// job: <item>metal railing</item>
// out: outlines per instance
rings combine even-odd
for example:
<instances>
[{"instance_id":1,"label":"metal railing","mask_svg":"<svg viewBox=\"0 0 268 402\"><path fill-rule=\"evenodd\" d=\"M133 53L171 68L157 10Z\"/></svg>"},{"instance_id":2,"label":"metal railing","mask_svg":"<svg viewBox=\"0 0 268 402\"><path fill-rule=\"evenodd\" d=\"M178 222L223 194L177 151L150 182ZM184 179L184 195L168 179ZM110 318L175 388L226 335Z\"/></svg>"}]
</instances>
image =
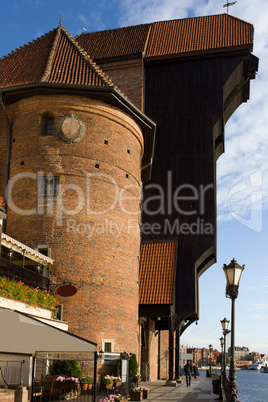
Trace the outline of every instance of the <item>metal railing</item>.
<instances>
[{"instance_id":1,"label":"metal railing","mask_svg":"<svg viewBox=\"0 0 268 402\"><path fill-rule=\"evenodd\" d=\"M1 257L0 258L0 276L9 278L11 280L13 279L17 281L22 281L26 285L33 287L38 287L42 290L49 290L50 279L44 277L39 274L28 269L15 264Z\"/></svg>"},{"instance_id":2,"label":"metal railing","mask_svg":"<svg viewBox=\"0 0 268 402\"><path fill-rule=\"evenodd\" d=\"M22 381L22 371L24 360L20 360L22 361L0 361L0 386L2 386L7 389L9 386L20 385Z\"/></svg>"},{"instance_id":3,"label":"metal railing","mask_svg":"<svg viewBox=\"0 0 268 402\"><path fill-rule=\"evenodd\" d=\"M225 371L222 371L222 383L226 400L228 402L239 402L238 396L235 389L230 387L230 385L229 380Z\"/></svg>"}]
</instances>

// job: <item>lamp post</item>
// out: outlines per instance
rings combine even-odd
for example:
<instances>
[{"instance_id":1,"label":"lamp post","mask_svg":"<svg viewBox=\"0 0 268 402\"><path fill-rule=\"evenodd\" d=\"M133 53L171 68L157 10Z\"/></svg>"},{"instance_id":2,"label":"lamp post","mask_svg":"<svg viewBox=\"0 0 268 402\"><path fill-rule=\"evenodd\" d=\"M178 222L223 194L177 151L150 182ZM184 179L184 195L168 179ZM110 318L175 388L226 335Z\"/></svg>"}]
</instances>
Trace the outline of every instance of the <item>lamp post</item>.
<instances>
[{"instance_id":1,"label":"lamp post","mask_svg":"<svg viewBox=\"0 0 268 402\"><path fill-rule=\"evenodd\" d=\"M221 338L218 340L220 340L221 350L221 367L223 371L224 363L224 357L223 353L224 343L224 338L222 335Z\"/></svg>"},{"instance_id":2,"label":"lamp post","mask_svg":"<svg viewBox=\"0 0 268 402\"><path fill-rule=\"evenodd\" d=\"M210 375L211 377L211 372L212 358L212 351L213 347L210 343L209 347L210 353Z\"/></svg>"},{"instance_id":3,"label":"lamp post","mask_svg":"<svg viewBox=\"0 0 268 402\"><path fill-rule=\"evenodd\" d=\"M229 265L224 264L223 268L226 278L227 283L226 286L226 297L228 297L232 300L231 319L231 355L229 375L229 388L230 394L232 389L238 394L238 385L236 381L235 358L235 299L237 298L238 294L239 283L242 272L244 269L244 265L241 267L233 257Z\"/></svg>"},{"instance_id":4,"label":"lamp post","mask_svg":"<svg viewBox=\"0 0 268 402\"><path fill-rule=\"evenodd\" d=\"M221 322L224 338L224 359L223 370L226 374L226 335L231 332L230 331L228 328L229 323L230 321L225 318L224 319L219 322Z\"/></svg>"}]
</instances>

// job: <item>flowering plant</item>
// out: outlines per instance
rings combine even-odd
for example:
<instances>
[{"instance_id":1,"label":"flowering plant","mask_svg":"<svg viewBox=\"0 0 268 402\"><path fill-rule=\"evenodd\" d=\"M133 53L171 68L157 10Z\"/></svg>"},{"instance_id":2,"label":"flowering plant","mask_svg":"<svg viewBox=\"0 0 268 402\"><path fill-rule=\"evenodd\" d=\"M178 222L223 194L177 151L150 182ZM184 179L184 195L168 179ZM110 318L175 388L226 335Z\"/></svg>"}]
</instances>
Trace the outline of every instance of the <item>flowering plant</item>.
<instances>
[{"instance_id":1,"label":"flowering plant","mask_svg":"<svg viewBox=\"0 0 268 402\"><path fill-rule=\"evenodd\" d=\"M110 400L111 401L118 402L122 400L123 398L121 394L112 394L109 396Z\"/></svg>"},{"instance_id":2,"label":"flowering plant","mask_svg":"<svg viewBox=\"0 0 268 402\"><path fill-rule=\"evenodd\" d=\"M143 386L139 387L144 391L149 391L151 390L147 387Z\"/></svg>"},{"instance_id":3,"label":"flowering plant","mask_svg":"<svg viewBox=\"0 0 268 402\"><path fill-rule=\"evenodd\" d=\"M38 288L32 288L26 285L20 281L18 282L14 280L10 280L4 277L0 277L0 297L4 297L23 302L31 306L37 307L41 307L57 311L57 307L59 304L58 300L47 291L42 291Z\"/></svg>"},{"instance_id":4,"label":"flowering plant","mask_svg":"<svg viewBox=\"0 0 268 402\"><path fill-rule=\"evenodd\" d=\"M115 383L120 382L122 381L120 376L116 377L115 376L111 376L113 379Z\"/></svg>"},{"instance_id":5,"label":"flowering plant","mask_svg":"<svg viewBox=\"0 0 268 402\"><path fill-rule=\"evenodd\" d=\"M143 387L135 387L130 391L134 393L139 393L143 392Z\"/></svg>"},{"instance_id":6,"label":"flowering plant","mask_svg":"<svg viewBox=\"0 0 268 402\"><path fill-rule=\"evenodd\" d=\"M121 394L110 394L112 395L108 395L110 396L103 399L100 399L100 402L118 402L122 400L123 398Z\"/></svg>"},{"instance_id":7,"label":"flowering plant","mask_svg":"<svg viewBox=\"0 0 268 402\"><path fill-rule=\"evenodd\" d=\"M140 374L136 374L134 377L134 382L136 382L140 380L141 379L141 375Z\"/></svg>"},{"instance_id":8,"label":"flowering plant","mask_svg":"<svg viewBox=\"0 0 268 402\"><path fill-rule=\"evenodd\" d=\"M107 385L109 385L113 384L114 380L113 376L107 375L102 379L102 381L103 383Z\"/></svg>"},{"instance_id":9,"label":"flowering plant","mask_svg":"<svg viewBox=\"0 0 268 402\"><path fill-rule=\"evenodd\" d=\"M66 384L72 384L79 383L79 378L73 377L66 377L60 376L56 378L56 381L59 382Z\"/></svg>"},{"instance_id":10,"label":"flowering plant","mask_svg":"<svg viewBox=\"0 0 268 402\"><path fill-rule=\"evenodd\" d=\"M3 209L5 209L5 205L3 197L0 197L0 210Z\"/></svg>"}]
</instances>

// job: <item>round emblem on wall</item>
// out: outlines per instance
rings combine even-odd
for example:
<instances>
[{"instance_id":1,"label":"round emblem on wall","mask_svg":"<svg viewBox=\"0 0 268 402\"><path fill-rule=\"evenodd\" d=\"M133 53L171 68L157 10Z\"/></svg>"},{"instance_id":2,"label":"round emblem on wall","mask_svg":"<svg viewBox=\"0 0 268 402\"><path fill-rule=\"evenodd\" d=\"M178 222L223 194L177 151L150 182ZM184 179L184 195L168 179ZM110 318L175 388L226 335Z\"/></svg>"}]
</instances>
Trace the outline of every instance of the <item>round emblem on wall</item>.
<instances>
[{"instance_id":1,"label":"round emblem on wall","mask_svg":"<svg viewBox=\"0 0 268 402\"><path fill-rule=\"evenodd\" d=\"M77 118L72 114L71 115L65 118L62 122L60 126L60 128L59 137L64 141L68 143L76 143L81 141L83 137L83 126L80 120Z\"/></svg>"}]
</instances>

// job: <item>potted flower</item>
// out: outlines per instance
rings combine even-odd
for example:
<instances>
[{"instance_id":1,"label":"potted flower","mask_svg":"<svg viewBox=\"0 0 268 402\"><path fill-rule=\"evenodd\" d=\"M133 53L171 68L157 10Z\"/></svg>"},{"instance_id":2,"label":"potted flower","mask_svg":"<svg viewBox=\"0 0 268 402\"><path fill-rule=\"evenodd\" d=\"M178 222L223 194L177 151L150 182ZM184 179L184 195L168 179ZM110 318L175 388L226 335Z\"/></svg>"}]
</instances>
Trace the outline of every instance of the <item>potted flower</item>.
<instances>
[{"instance_id":1,"label":"potted flower","mask_svg":"<svg viewBox=\"0 0 268 402\"><path fill-rule=\"evenodd\" d=\"M84 391L88 389L88 382L86 377L84 377L80 379L81 390Z\"/></svg>"},{"instance_id":2,"label":"potted flower","mask_svg":"<svg viewBox=\"0 0 268 402\"><path fill-rule=\"evenodd\" d=\"M104 399L100 399L100 401L98 402L118 402L122 400L123 398L121 394L114 394L109 395L109 397L105 397Z\"/></svg>"},{"instance_id":3,"label":"potted flower","mask_svg":"<svg viewBox=\"0 0 268 402\"><path fill-rule=\"evenodd\" d=\"M117 376L112 376L112 377L114 380L114 385L116 386L120 386L122 383L121 377L119 376L115 377Z\"/></svg>"},{"instance_id":4,"label":"potted flower","mask_svg":"<svg viewBox=\"0 0 268 402\"><path fill-rule=\"evenodd\" d=\"M63 393L66 393L71 390L75 390L79 388L79 384L80 382L79 378L75 377L70 377L58 376L56 379L56 383L63 391Z\"/></svg>"},{"instance_id":5,"label":"potted flower","mask_svg":"<svg viewBox=\"0 0 268 402\"><path fill-rule=\"evenodd\" d=\"M143 392L143 399L147 399L149 396L149 390L151 390L147 387L143 386L139 387L142 388Z\"/></svg>"},{"instance_id":6,"label":"potted flower","mask_svg":"<svg viewBox=\"0 0 268 402\"><path fill-rule=\"evenodd\" d=\"M134 375L134 382L136 382L136 383L140 381L141 379L141 375L138 373Z\"/></svg>"},{"instance_id":7,"label":"potted flower","mask_svg":"<svg viewBox=\"0 0 268 402\"><path fill-rule=\"evenodd\" d=\"M85 377L88 385L88 389L91 389L93 384L93 378L91 377L87 377L89 376Z\"/></svg>"},{"instance_id":8,"label":"potted flower","mask_svg":"<svg viewBox=\"0 0 268 402\"><path fill-rule=\"evenodd\" d=\"M113 376L107 375L102 379L102 382L105 386L107 389L112 389L114 381Z\"/></svg>"},{"instance_id":9,"label":"potted flower","mask_svg":"<svg viewBox=\"0 0 268 402\"><path fill-rule=\"evenodd\" d=\"M109 396L110 400L110 401L119 402L123 399L122 395L120 394L113 394L115 395L111 395Z\"/></svg>"},{"instance_id":10,"label":"potted flower","mask_svg":"<svg viewBox=\"0 0 268 402\"><path fill-rule=\"evenodd\" d=\"M134 401L139 401L143 400L143 391L142 387L133 387L135 388L131 389L131 400Z\"/></svg>"}]
</instances>

